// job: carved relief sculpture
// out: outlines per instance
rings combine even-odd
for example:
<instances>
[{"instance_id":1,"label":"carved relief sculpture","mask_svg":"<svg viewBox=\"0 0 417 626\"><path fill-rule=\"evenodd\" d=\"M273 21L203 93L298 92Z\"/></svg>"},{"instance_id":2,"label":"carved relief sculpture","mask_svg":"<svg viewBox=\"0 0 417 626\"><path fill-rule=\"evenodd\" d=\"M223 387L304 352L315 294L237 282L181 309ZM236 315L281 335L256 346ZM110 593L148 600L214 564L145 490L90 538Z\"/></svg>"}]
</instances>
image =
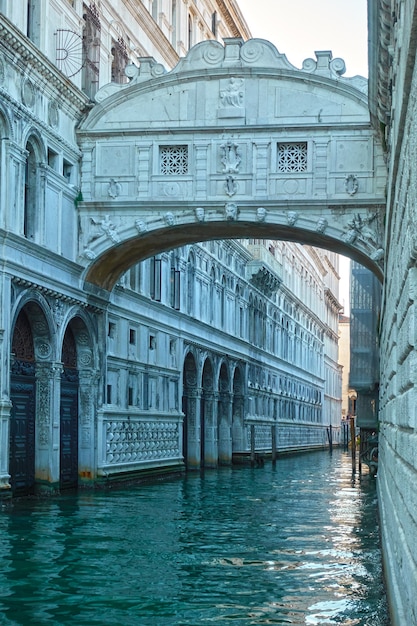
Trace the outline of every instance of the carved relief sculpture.
<instances>
[{"instance_id":1,"label":"carved relief sculpture","mask_svg":"<svg viewBox=\"0 0 417 626\"><path fill-rule=\"evenodd\" d=\"M238 79L232 76L226 89L220 91L220 98L221 106L225 108L230 107L242 108L244 100L244 93L242 87L244 82L243 79Z\"/></svg>"},{"instance_id":2,"label":"carved relief sculpture","mask_svg":"<svg viewBox=\"0 0 417 626\"><path fill-rule=\"evenodd\" d=\"M225 208L225 215L226 219L232 221L232 220L236 220L238 215L238 208L236 204L234 203L226 203Z\"/></svg>"},{"instance_id":3,"label":"carved relief sculpture","mask_svg":"<svg viewBox=\"0 0 417 626\"><path fill-rule=\"evenodd\" d=\"M256 218L258 222L264 222L266 218L266 209L263 207L259 207L257 210L256 214Z\"/></svg>"},{"instance_id":4,"label":"carved relief sculpture","mask_svg":"<svg viewBox=\"0 0 417 626\"><path fill-rule=\"evenodd\" d=\"M106 235L115 243L119 243L120 242L120 238L117 232L116 227L111 221L109 215L106 215L104 219L100 221L101 228Z\"/></svg>"},{"instance_id":5,"label":"carved relief sculpture","mask_svg":"<svg viewBox=\"0 0 417 626\"><path fill-rule=\"evenodd\" d=\"M196 218L199 222L203 222L205 219L205 209L201 207L197 207L195 210L195 214Z\"/></svg>"},{"instance_id":6,"label":"carved relief sculpture","mask_svg":"<svg viewBox=\"0 0 417 626\"><path fill-rule=\"evenodd\" d=\"M220 146L221 152L221 161L223 165L223 173L230 173L228 174L238 173L240 164L242 159L240 150L237 144L230 141Z\"/></svg>"},{"instance_id":7,"label":"carved relief sculpture","mask_svg":"<svg viewBox=\"0 0 417 626\"><path fill-rule=\"evenodd\" d=\"M227 195L230 197L236 194L238 187L237 183L231 175L230 175L226 177L226 179L224 187Z\"/></svg>"}]
</instances>

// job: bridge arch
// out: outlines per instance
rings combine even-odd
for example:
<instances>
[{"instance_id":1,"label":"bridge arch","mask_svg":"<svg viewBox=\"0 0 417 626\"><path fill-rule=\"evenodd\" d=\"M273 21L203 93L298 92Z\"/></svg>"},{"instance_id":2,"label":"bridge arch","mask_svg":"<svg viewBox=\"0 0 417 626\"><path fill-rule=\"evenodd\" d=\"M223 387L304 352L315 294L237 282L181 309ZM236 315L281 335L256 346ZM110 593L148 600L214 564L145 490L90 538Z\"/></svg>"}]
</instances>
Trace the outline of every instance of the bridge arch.
<instances>
[{"instance_id":1,"label":"bridge arch","mask_svg":"<svg viewBox=\"0 0 417 626\"><path fill-rule=\"evenodd\" d=\"M327 52L316 52L316 59L307 59L298 70L269 41L228 39L224 46L214 41L200 42L169 73L152 59L140 59L140 68L129 68L129 85L110 84L97 92L97 103L78 130L82 154L82 198L78 206L80 217L79 259L85 268L84 280L111 291L119 276L136 262L163 251L189 243L226 238L255 238L282 239L329 249L355 259L382 278L384 254L383 227L386 173L382 146L370 123L366 94L367 82L362 77L343 78L344 63Z\"/></svg>"}]
</instances>

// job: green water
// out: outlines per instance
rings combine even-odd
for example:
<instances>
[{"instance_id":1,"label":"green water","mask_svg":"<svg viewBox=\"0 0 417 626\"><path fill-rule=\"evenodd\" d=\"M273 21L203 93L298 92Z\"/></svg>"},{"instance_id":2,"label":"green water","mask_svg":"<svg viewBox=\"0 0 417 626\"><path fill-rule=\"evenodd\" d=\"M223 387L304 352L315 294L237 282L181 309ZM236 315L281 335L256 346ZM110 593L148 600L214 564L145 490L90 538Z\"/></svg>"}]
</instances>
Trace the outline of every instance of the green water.
<instances>
[{"instance_id":1,"label":"green water","mask_svg":"<svg viewBox=\"0 0 417 626\"><path fill-rule=\"evenodd\" d=\"M382 578L378 535L375 480L367 476L352 478L349 455L337 451L333 455L316 453L278 460L275 469L267 462L263 468L219 469L165 482L121 490L87 492L41 501L33 500L17 502L0 513L0 625L75 625L160 626L205 624L239 626L258 624L282 624L387 626L388 620Z\"/></svg>"}]
</instances>

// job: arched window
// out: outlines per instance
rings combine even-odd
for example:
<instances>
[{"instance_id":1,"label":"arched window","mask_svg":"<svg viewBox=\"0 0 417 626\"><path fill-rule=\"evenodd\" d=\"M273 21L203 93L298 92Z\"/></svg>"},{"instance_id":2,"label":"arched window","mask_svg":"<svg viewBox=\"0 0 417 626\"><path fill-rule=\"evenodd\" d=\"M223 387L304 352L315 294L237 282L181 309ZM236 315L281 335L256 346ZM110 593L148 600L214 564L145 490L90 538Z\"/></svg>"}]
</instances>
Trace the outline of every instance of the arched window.
<instances>
[{"instance_id":1,"label":"arched window","mask_svg":"<svg viewBox=\"0 0 417 626\"><path fill-rule=\"evenodd\" d=\"M226 280L224 276L223 275L221 280L220 301L220 318L221 316L220 322L221 328L225 329L226 321Z\"/></svg>"},{"instance_id":2,"label":"arched window","mask_svg":"<svg viewBox=\"0 0 417 626\"><path fill-rule=\"evenodd\" d=\"M188 20L188 49L192 49L191 48L193 44L193 20L191 15L189 13Z\"/></svg>"},{"instance_id":3,"label":"arched window","mask_svg":"<svg viewBox=\"0 0 417 626\"><path fill-rule=\"evenodd\" d=\"M35 238L37 227L38 185L38 172L37 155L33 143L29 141L26 146L27 156L25 168L24 208L23 227L23 233L26 238L31 239Z\"/></svg>"},{"instance_id":4,"label":"arched window","mask_svg":"<svg viewBox=\"0 0 417 626\"><path fill-rule=\"evenodd\" d=\"M187 265L187 312L190 316L194 314L194 303L195 281L195 260L194 256L191 251L188 256Z\"/></svg>"},{"instance_id":5,"label":"arched window","mask_svg":"<svg viewBox=\"0 0 417 626\"><path fill-rule=\"evenodd\" d=\"M171 252L170 282L170 301L171 307L177 310L180 310L181 299L180 296L180 271L178 268L179 261L178 260L177 253Z\"/></svg>"},{"instance_id":6,"label":"arched window","mask_svg":"<svg viewBox=\"0 0 417 626\"><path fill-rule=\"evenodd\" d=\"M234 331L236 337L242 337L243 333L243 310L240 299L240 290L239 285L236 285L235 292L235 327Z\"/></svg>"},{"instance_id":7,"label":"arched window","mask_svg":"<svg viewBox=\"0 0 417 626\"><path fill-rule=\"evenodd\" d=\"M176 49L177 47L177 26L176 22L177 18L177 5L176 0L172 0L171 26L172 26L171 42L173 47Z\"/></svg>"},{"instance_id":8,"label":"arched window","mask_svg":"<svg viewBox=\"0 0 417 626\"><path fill-rule=\"evenodd\" d=\"M40 42L41 20L40 11L40 6L41 4L40 0L28 0L27 7L27 37L34 43L39 46Z\"/></svg>"},{"instance_id":9,"label":"arched window","mask_svg":"<svg viewBox=\"0 0 417 626\"><path fill-rule=\"evenodd\" d=\"M120 84L127 83L127 77L125 74L125 69L127 65L128 61L128 56L126 44L122 37L119 36L117 40L112 40L112 46L111 51L112 55L111 76L111 81Z\"/></svg>"},{"instance_id":10,"label":"arched window","mask_svg":"<svg viewBox=\"0 0 417 626\"><path fill-rule=\"evenodd\" d=\"M83 34L84 62L82 72L82 87L85 93L91 98L95 95L99 87L100 44L101 26L99 12L95 2L90 2L90 6L84 5L83 10L84 25Z\"/></svg>"},{"instance_id":11,"label":"arched window","mask_svg":"<svg viewBox=\"0 0 417 626\"><path fill-rule=\"evenodd\" d=\"M255 342L255 305L252 294L250 294L249 299L249 341L254 344Z\"/></svg>"},{"instance_id":12,"label":"arched window","mask_svg":"<svg viewBox=\"0 0 417 626\"><path fill-rule=\"evenodd\" d=\"M210 283L209 290L210 288L209 309L209 321L210 323L214 323L215 319L215 302L216 298L215 297L216 292L215 287L215 273L214 268L211 269L210 278Z\"/></svg>"}]
</instances>

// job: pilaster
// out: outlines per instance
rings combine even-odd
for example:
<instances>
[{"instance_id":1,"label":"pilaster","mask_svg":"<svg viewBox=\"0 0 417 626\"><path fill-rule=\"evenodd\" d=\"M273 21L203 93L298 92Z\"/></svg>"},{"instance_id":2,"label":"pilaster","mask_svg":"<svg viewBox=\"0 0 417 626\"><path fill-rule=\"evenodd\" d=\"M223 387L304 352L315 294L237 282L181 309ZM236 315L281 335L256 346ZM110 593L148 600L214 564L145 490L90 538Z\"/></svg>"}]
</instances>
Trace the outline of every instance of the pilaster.
<instances>
[{"instance_id":1,"label":"pilaster","mask_svg":"<svg viewBox=\"0 0 417 626\"><path fill-rule=\"evenodd\" d=\"M232 394L228 393L221 393L218 405L218 459L220 465L230 465L232 462L232 415L233 401Z\"/></svg>"},{"instance_id":2,"label":"pilaster","mask_svg":"<svg viewBox=\"0 0 417 626\"><path fill-rule=\"evenodd\" d=\"M62 364L57 362L43 362L36 365L36 431L35 477L39 491L59 489L60 454L60 397Z\"/></svg>"},{"instance_id":3,"label":"pilaster","mask_svg":"<svg viewBox=\"0 0 417 626\"><path fill-rule=\"evenodd\" d=\"M95 443L96 413L98 391L99 373L92 369L83 369L79 371L79 472L79 476L82 481L89 481L95 478L97 464L96 462L94 441Z\"/></svg>"}]
</instances>

